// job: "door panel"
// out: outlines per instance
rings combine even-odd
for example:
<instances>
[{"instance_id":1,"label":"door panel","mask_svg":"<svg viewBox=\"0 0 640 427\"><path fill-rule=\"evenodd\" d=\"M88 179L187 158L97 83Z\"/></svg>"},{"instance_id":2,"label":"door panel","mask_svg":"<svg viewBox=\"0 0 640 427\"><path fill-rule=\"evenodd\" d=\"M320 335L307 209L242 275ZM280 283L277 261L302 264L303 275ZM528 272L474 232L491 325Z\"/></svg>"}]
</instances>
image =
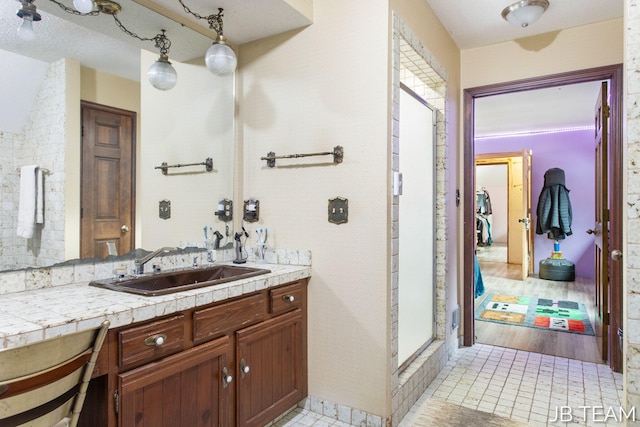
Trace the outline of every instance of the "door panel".
<instances>
[{"instance_id":1,"label":"door panel","mask_svg":"<svg viewBox=\"0 0 640 427\"><path fill-rule=\"evenodd\" d=\"M595 107L595 224L594 229L587 231L594 234L595 252L595 271L596 333L603 361L608 359L609 317L608 297L609 289L608 260L609 256L608 239L609 216L608 201L608 125L609 109L607 103L607 83L603 82Z\"/></svg>"},{"instance_id":2,"label":"door panel","mask_svg":"<svg viewBox=\"0 0 640 427\"><path fill-rule=\"evenodd\" d=\"M134 167L135 131L135 113L125 111L83 102L82 109L83 134L82 139L81 250L81 258L103 258L109 254L107 244L111 243L116 249L118 254L124 254L133 249L134 195L135 173Z\"/></svg>"},{"instance_id":3,"label":"door panel","mask_svg":"<svg viewBox=\"0 0 640 427\"><path fill-rule=\"evenodd\" d=\"M522 153L522 205L521 216L519 220L522 224L522 264L521 279L525 280L533 270L533 250L532 246L533 242L532 234L533 230L531 226L532 222L531 207L531 192L530 188L531 176L531 157L532 155L531 150L524 149Z\"/></svg>"}]
</instances>

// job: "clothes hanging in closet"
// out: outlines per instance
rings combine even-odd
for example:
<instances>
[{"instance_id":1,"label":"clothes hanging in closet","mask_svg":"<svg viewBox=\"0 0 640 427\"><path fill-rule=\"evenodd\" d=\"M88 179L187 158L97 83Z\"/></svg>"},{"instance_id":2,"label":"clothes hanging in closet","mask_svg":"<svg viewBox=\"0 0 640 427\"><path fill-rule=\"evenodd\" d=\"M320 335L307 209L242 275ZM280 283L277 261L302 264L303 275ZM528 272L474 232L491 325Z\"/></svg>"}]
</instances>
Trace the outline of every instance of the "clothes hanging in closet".
<instances>
[{"instance_id":1,"label":"clothes hanging in closet","mask_svg":"<svg viewBox=\"0 0 640 427\"><path fill-rule=\"evenodd\" d=\"M476 193L476 222L477 244L481 246L492 245L491 226L492 210L490 197L488 191L484 188Z\"/></svg>"}]
</instances>

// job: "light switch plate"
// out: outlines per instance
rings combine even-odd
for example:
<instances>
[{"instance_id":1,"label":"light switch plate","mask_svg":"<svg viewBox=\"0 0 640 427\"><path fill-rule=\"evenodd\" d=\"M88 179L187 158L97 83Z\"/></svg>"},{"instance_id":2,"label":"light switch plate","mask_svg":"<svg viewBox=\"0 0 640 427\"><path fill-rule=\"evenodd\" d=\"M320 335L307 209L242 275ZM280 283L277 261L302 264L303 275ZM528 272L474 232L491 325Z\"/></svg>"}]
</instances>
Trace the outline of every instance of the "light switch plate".
<instances>
[{"instance_id":1,"label":"light switch plate","mask_svg":"<svg viewBox=\"0 0 640 427\"><path fill-rule=\"evenodd\" d=\"M329 199L328 204L328 221L336 224L340 224L348 222L348 199L341 197L337 197L333 199Z\"/></svg>"}]
</instances>

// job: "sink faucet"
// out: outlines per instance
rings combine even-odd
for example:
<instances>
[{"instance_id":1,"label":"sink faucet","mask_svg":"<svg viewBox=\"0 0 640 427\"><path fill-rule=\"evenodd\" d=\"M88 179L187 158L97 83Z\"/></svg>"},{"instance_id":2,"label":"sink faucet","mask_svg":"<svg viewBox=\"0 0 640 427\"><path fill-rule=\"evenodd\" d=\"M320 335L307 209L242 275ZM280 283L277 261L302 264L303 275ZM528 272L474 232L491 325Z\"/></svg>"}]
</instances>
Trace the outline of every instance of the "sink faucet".
<instances>
[{"instance_id":1,"label":"sink faucet","mask_svg":"<svg viewBox=\"0 0 640 427\"><path fill-rule=\"evenodd\" d=\"M173 247L163 247L149 254L142 258L135 261L135 274L140 275L144 274L144 264L145 264L160 253L167 252L176 249Z\"/></svg>"}]
</instances>

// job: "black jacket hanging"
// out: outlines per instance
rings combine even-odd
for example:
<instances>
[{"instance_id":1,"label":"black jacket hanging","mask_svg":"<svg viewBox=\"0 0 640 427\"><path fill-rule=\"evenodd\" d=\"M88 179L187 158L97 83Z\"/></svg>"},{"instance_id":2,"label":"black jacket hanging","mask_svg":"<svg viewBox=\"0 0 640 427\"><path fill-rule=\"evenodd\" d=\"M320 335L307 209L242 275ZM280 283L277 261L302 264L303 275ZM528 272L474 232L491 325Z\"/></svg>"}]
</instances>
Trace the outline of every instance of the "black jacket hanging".
<instances>
[{"instance_id":1,"label":"black jacket hanging","mask_svg":"<svg viewBox=\"0 0 640 427\"><path fill-rule=\"evenodd\" d=\"M565 179L564 170L557 168L553 168L546 171L544 177L544 186L540 194L537 209L537 218L536 233L539 234L547 233L549 239L560 240L572 234L571 226L572 220L572 210L569 195L569 191L565 185Z\"/></svg>"}]
</instances>

